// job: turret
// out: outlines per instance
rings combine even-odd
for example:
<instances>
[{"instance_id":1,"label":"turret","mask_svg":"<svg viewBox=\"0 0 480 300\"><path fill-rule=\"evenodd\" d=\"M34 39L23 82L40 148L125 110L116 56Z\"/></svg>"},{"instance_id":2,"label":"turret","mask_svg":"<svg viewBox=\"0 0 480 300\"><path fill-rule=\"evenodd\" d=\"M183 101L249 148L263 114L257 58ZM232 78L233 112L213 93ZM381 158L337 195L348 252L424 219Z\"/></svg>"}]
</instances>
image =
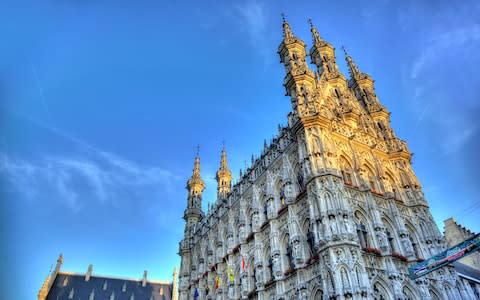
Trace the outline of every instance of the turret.
<instances>
[{"instance_id":1,"label":"turret","mask_svg":"<svg viewBox=\"0 0 480 300\"><path fill-rule=\"evenodd\" d=\"M371 113L383 112L384 117L388 116L388 113L384 106L380 104L375 92L374 87L374 81L371 76L361 71L355 63L352 58L347 52L343 46L343 48L345 55L345 60L346 60L350 75L349 86L354 92L356 97L367 111Z\"/></svg>"},{"instance_id":2,"label":"turret","mask_svg":"<svg viewBox=\"0 0 480 300\"><path fill-rule=\"evenodd\" d=\"M232 176L231 172L228 167L227 160L227 156L226 151L224 146L222 150L221 157L220 166L216 174L216 179L218 184L217 189L217 199L225 199L230 192L231 190L231 184Z\"/></svg>"},{"instance_id":3,"label":"turret","mask_svg":"<svg viewBox=\"0 0 480 300\"><path fill-rule=\"evenodd\" d=\"M317 65L317 72L319 76L324 76L328 79L339 78L344 79L343 75L339 71L338 67L336 63L335 52L335 48L329 43L321 38L319 34L317 29L311 20L308 20L311 26L311 30L313 38L313 45L310 51L310 56L313 64Z\"/></svg>"},{"instance_id":4,"label":"turret","mask_svg":"<svg viewBox=\"0 0 480 300\"><path fill-rule=\"evenodd\" d=\"M315 88L315 76L313 71L308 66L306 62L306 55L305 43L294 35L287 21L283 18L283 33L284 37L279 47L278 52L281 61L285 67L286 73L284 81L284 85L286 90L286 95L291 96L292 107L295 114L300 107L306 106L311 99Z\"/></svg>"},{"instance_id":5,"label":"turret","mask_svg":"<svg viewBox=\"0 0 480 300\"><path fill-rule=\"evenodd\" d=\"M188 196L187 208L184 213L184 218L186 222L186 230L192 227L196 223L201 220L203 216L203 212L201 206L202 194L205 188L205 184L200 175L200 158L197 151L197 156L195 157L194 166L192 177L188 180L187 184Z\"/></svg>"}]
</instances>

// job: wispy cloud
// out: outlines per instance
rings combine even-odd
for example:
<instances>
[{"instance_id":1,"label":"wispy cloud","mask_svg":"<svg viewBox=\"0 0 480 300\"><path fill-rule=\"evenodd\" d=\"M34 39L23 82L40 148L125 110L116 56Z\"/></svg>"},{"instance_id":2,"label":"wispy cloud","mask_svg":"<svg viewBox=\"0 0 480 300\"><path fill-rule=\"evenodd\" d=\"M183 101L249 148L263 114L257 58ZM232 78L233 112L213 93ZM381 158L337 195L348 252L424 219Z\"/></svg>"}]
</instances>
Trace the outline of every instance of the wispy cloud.
<instances>
[{"instance_id":1,"label":"wispy cloud","mask_svg":"<svg viewBox=\"0 0 480 300\"><path fill-rule=\"evenodd\" d=\"M28 200L42 199L46 197L53 201L58 200L76 212L92 201L117 206L124 200L135 202L137 197L152 197L142 193L147 192L152 193L152 189L165 192L172 191L173 185L179 178L170 171L157 167L144 167L106 151L98 153L91 153L90 157L75 158L71 157L47 157L39 161L29 161L13 157L6 154L1 154L0 174L4 177L16 193Z\"/></svg>"},{"instance_id":2,"label":"wispy cloud","mask_svg":"<svg viewBox=\"0 0 480 300\"><path fill-rule=\"evenodd\" d=\"M472 26L453 29L449 31L445 31L435 35L430 39L417 60L413 62L410 74L411 79L416 79L425 67L438 61L446 51L451 52L452 49L462 47L472 42L480 41L480 24L473 24Z\"/></svg>"},{"instance_id":3,"label":"wispy cloud","mask_svg":"<svg viewBox=\"0 0 480 300\"><path fill-rule=\"evenodd\" d=\"M469 141L475 133L477 128L474 124L470 126L455 130L455 133L449 134L445 140L445 143L442 145L444 154L448 155L456 153L457 151L461 149L463 145Z\"/></svg>"},{"instance_id":4,"label":"wispy cloud","mask_svg":"<svg viewBox=\"0 0 480 300\"><path fill-rule=\"evenodd\" d=\"M61 156L44 155L41 159L28 159L0 152L0 176L4 179L11 191L22 198L31 201L47 198L51 201L58 201L64 204L76 212L80 211L84 206L92 202L117 206L123 201L127 200L133 203L139 200L150 199L156 195L174 192L181 178L172 171L156 166L145 166L111 152L102 150L57 128L22 115L21 117L35 125L50 132L74 145L77 150Z\"/></svg>"},{"instance_id":5,"label":"wispy cloud","mask_svg":"<svg viewBox=\"0 0 480 300\"><path fill-rule=\"evenodd\" d=\"M246 1L241 4L234 6L234 13L240 24L240 28L245 31L248 35L250 43L263 57L266 64L271 63L271 56L268 49L266 39L267 41L267 12L263 3L254 0L252 1Z\"/></svg>"},{"instance_id":6,"label":"wispy cloud","mask_svg":"<svg viewBox=\"0 0 480 300\"><path fill-rule=\"evenodd\" d=\"M235 8L239 16L244 29L247 31L250 36L252 43L256 43L263 38L265 34L266 24L266 18L263 4L256 1L247 1L241 5L237 5Z\"/></svg>"}]
</instances>

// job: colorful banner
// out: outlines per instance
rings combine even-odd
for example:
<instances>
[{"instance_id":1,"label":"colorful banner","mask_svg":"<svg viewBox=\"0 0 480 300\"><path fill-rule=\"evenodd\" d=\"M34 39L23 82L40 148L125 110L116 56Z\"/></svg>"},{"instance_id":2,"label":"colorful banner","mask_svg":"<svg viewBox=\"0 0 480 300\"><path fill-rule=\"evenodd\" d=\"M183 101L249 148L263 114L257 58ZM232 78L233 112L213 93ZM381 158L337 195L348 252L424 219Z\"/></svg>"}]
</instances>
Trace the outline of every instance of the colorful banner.
<instances>
[{"instance_id":1,"label":"colorful banner","mask_svg":"<svg viewBox=\"0 0 480 300\"><path fill-rule=\"evenodd\" d=\"M414 280L451 263L468 255L480 250L480 233L442 252L414 266L409 268L409 275L410 279Z\"/></svg>"}]
</instances>

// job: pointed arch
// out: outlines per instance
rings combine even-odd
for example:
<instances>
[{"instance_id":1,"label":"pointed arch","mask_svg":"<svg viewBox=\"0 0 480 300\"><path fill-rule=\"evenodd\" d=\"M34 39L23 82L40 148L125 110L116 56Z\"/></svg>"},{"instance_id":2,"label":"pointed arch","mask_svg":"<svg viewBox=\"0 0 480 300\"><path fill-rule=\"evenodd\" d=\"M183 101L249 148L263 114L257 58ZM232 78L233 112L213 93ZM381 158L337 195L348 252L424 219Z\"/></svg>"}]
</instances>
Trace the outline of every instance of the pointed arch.
<instances>
[{"instance_id":1,"label":"pointed arch","mask_svg":"<svg viewBox=\"0 0 480 300\"><path fill-rule=\"evenodd\" d=\"M384 173L384 186L385 192L389 192L393 194L395 200L402 200L400 193L398 182L398 181L391 171L392 170L387 169Z\"/></svg>"},{"instance_id":2,"label":"pointed arch","mask_svg":"<svg viewBox=\"0 0 480 300\"><path fill-rule=\"evenodd\" d=\"M415 300L420 299L415 291L412 287L408 285L404 285L402 289L402 292L405 297L405 300Z\"/></svg>"},{"instance_id":3,"label":"pointed arch","mask_svg":"<svg viewBox=\"0 0 480 300\"><path fill-rule=\"evenodd\" d=\"M271 250L270 245L268 245L263 252L263 258L264 272L264 281L267 282L271 281L273 277L272 267Z\"/></svg>"},{"instance_id":4,"label":"pointed arch","mask_svg":"<svg viewBox=\"0 0 480 300\"><path fill-rule=\"evenodd\" d=\"M407 220L405 220L405 227L407 230L409 234L409 238L412 245L413 250L414 254L417 259L425 257L423 252L422 249L420 241L421 241L420 236L419 236L415 226L414 226Z\"/></svg>"},{"instance_id":5,"label":"pointed arch","mask_svg":"<svg viewBox=\"0 0 480 300\"><path fill-rule=\"evenodd\" d=\"M386 230L387 240L390 247L392 253L395 252L399 252L400 246L397 232L395 228L397 228L392 224L394 224L388 216L384 215L383 214L381 219L386 228Z\"/></svg>"},{"instance_id":6,"label":"pointed arch","mask_svg":"<svg viewBox=\"0 0 480 300\"><path fill-rule=\"evenodd\" d=\"M351 279L349 275L348 268L345 266L339 266L336 273L338 274L339 278L340 281L345 292L346 289L351 289L352 285Z\"/></svg>"},{"instance_id":7,"label":"pointed arch","mask_svg":"<svg viewBox=\"0 0 480 300\"><path fill-rule=\"evenodd\" d=\"M310 218L307 218L303 221L301 229L305 239L306 239L307 245L309 251L308 251L306 259L308 259L310 256L314 248L314 238L313 233L311 229L311 225Z\"/></svg>"},{"instance_id":8,"label":"pointed arch","mask_svg":"<svg viewBox=\"0 0 480 300\"><path fill-rule=\"evenodd\" d=\"M322 192L321 197L321 199L325 206L325 208L327 212L335 210L337 208L336 201L334 195L330 190L326 189Z\"/></svg>"},{"instance_id":9,"label":"pointed arch","mask_svg":"<svg viewBox=\"0 0 480 300\"><path fill-rule=\"evenodd\" d=\"M323 290L319 287L315 287L313 290L312 295L311 293L312 297L309 299L314 300L323 300Z\"/></svg>"},{"instance_id":10,"label":"pointed arch","mask_svg":"<svg viewBox=\"0 0 480 300\"><path fill-rule=\"evenodd\" d=\"M368 160L364 160L362 167L362 176L367 183L369 184L371 191L375 192L379 190L378 185L376 173L372 163L371 164Z\"/></svg>"},{"instance_id":11,"label":"pointed arch","mask_svg":"<svg viewBox=\"0 0 480 300\"><path fill-rule=\"evenodd\" d=\"M351 280L355 280L354 281L358 287L362 287L363 286L363 282L361 268L359 264L356 264L353 269L353 274L354 278Z\"/></svg>"},{"instance_id":12,"label":"pointed arch","mask_svg":"<svg viewBox=\"0 0 480 300\"><path fill-rule=\"evenodd\" d=\"M394 299L394 295L393 294L388 287L384 279L378 278L372 283L374 300L383 300Z\"/></svg>"},{"instance_id":13,"label":"pointed arch","mask_svg":"<svg viewBox=\"0 0 480 300\"><path fill-rule=\"evenodd\" d=\"M429 292L432 300L440 300L444 299L440 296L440 294L436 289L435 287L431 286L430 285Z\"/></svg>"},{"instance_id":14,"label":"pointed arch","mask_svg":"<svg viewBox=\"0 0 480 300\"><path fill-rule=\"evenodd\" d=\"M371 234L373 231L366 213L360 209L358 209L354 212L354 216L356 225L357 234L360 244L360 246L364 249L373 245L371 238Z\"/></svg>"},{"instance_id":15,"label":"pointed arch","mask_svg":"<svg viewBox=\"0 0 480 300\"><path fill-rule=\"evenodd\" d=\"M350 186L354 185L354 172L353 165L349 162L345 156L341 155L340 158L340 168L344 183Z\"/></svg>"}]
</instances>

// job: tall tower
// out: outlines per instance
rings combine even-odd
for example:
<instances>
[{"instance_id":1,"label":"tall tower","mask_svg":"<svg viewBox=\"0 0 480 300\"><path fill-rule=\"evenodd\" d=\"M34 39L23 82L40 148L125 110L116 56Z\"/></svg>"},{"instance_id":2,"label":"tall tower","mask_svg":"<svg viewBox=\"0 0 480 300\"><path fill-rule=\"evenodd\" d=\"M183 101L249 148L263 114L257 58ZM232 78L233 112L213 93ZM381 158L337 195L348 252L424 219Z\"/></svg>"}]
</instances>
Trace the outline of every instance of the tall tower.
<instances>
[{"instance_id":1,"label":"tall tower","mask_svg":"<svg viewBox=\"0 0 480 300\"><path fill-rule=\"evenodd\" d=\"M184 213L184 220L186 221L184 235L184 239L180 241L179 253L181 257L181 264L179 277L180 285L179 289L181 299L185 299L186 295L188 295L188 285L190 278L190 273L192 265L192 255L191 248L194 241L194 232L197 224L201 221L204 216L201 206L202 194L205 188L205 184L200 175L200 158L198 152L197 153L194 163L193 173L186 186L188 192L187 207Z\"/></svg>"},{"instance_id":2,"label":"tall tower","mask_svg":"<svg viewBox=\"0 0 480 300\"><path fill-rule=\"evenodd\" d=\"M230 194L231 188L231 184L232 176L231 172L228 167L227 160L227 156L226 151L224 146L222 150L221 157L220 166L216 174L216 179L218 184L217 189L217 199L226 199L227 196L229 192Z\"/></svg>"},{"instance_id":3,"label":"tall tower","mask_svg":"<svg viewBox=\"0 0 480 300\"><path fill-rule=\"evenodd\" d=\"M200 158L197 152L197 156L195 157L194 166L192 177L188 180L187 184L188 196L187 208L184 213L184 218L186 222L185 230L189 229L202 219L203 213L201 206L202 194L205 188L205 184L201 177L200 172Z\"/></svg>"},{"instance_id":4,"label":"tall tower","mask_svg":"<svg viewBox=\"0 0 480 300\"><path fill-rule=\"evenodd\" d=\"M286 94L291 97L294 116L299 111L303 111L309 104L310 99L315 86L315 76L314 71L310 70L306 62L306 56L305 43L294 35L285 17L283 20L283 35L284 37L278 49L278 53L281 61L284 65L286 72L284 80L284 86L286 90Z\"/></svg>"}]
</instances>

